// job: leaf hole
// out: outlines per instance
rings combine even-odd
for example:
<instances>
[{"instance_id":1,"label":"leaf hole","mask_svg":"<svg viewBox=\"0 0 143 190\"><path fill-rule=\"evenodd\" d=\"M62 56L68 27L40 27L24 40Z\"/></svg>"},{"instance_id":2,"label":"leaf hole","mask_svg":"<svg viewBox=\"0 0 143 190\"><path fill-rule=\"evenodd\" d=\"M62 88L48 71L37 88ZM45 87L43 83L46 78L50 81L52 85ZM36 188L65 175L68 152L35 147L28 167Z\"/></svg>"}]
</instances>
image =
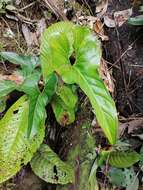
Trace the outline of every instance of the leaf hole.
<instances>
[{"instance_id":1,"label":"leaf hole","mask_svg":"<svg viewBox=\"0 0 143 190\"><path fill-rule=\"evenodd\" d=\"M18 110L14 110L13 113L14 114L18 113Z\"/></svg>"},{"instance_id":2,"label":"leaf hole","mask_svg":"<svg viewBox=\"0 0 143 190\"><path fill-rule=\"evenodd\" d=\"M71 65L74 65L76 61L75 54L75 52L73 52L71 56L69 58Z\"/></svg>"},{"instance_id":3,"label":"leaf hole","mask_svg":"<svg viewBox=\"0 0 143 190\"><path fill-rule=\"evenodd\" d=\"M53 168L54 173L57 175L57 169L55 165Z\"/></svg>"},{"instance_id":4,"label":"leaf hole","mask_svg":"<svg viewBox=\"0 0 143 190\"><path fill-rule=\"evenodd\" d=\"M54 178L55 178L56 181L58 181L58 173L56 165L53 167L53 170L55 174Z\"/></svg>"}]
</instances>

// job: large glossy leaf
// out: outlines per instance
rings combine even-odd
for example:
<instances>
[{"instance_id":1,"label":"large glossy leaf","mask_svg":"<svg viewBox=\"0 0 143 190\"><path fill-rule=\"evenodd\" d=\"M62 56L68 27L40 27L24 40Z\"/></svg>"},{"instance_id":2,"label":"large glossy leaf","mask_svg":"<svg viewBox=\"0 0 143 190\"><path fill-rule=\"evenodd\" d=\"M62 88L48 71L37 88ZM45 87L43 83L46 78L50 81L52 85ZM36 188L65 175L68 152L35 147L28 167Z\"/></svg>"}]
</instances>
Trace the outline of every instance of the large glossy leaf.
<instances>
[{"instance_id":1,"label":"large glossy leaf","mask_svg":"<svg viewBox=\"0 0 143 190\"><path fill-rule=\"evenodd\" d=\"M12 63L15 64L17 64L21 66L23 75L26 76L30 74L38 64L40 64L39 58L35 56L29 55L19 55L13 52L0 52L0 56Z\"/></svg>"},{"instance_id":2,"label":"large glossy leaf","mask_svg":"<svg viewBox=\"0 0 143 190\"><path fill-rule=\"evenodd\" d=\"M57 155L57 154L52 151L52 150L48 145L42 144L40 148L36 154L33 158L31 162L31 167L35 174L44 180L49 183L58 184L63 184L72 183L74 178L74 173L72 167L61 160L60 159Z\"/></svg>"},{"instance_id":3,"label":"large glossy leaf","mask_svg":"<svg viewBox=\"0 0 143 190\"><path fill-rule=\"evenodd\" d=\"M119 168L123 168L130 167L134 164L139 161L140 157L140 156L137 152L133 151L114 151L110 153L109 160L109 164L115 167Z\"/></svg>"},{"instance_id":4,"label":"large glossy leaf","mask_svg":"<svg viewBox=\"0 0 143 190\"><path fill-rule=\"evenodd\" d=\"M43 120L40 124L39 130L36 135L32 138L27 138L28 123L29 107L29 101L27 96L23 96L16 102L15 102L0 121L0 183L1 183L5 181L17 173L23 165L27 164L31 159L33 155L39 147L43 140L44 136L44 126L45 118L43 118Z\"/></svg>"},{"instance_id":5,"label":"large glossy leaf","mask_svg":"<svg viewBox=\"0 0 143 190\"><path fill-rule=\"evenodd\" d=\"M56 93L51 103L56 119L58 123L62 126L68 125L75 121L75 111L77 100L77 96L75 92L73 92L72 88L65 85L64 85L57 87Z\"/></svg>"},{"instance_id":6,"label":"large glossy leaf","mask_svg":"<svg viewBox=\"0 0 143 190\"><path fill-rule=\"evenodd\" d=\"M115 143L117 135L117 129L118 123L117 118L117 114L114 102L111 97L99 75L98 69L100 64L101 56L101 49L100 44L96 37L92 35L89 29L85 27L77 26L67 23L61 22L63 23L58 23L50 27L44 34L42 39L41 52L41 59L42 69L44 77L55 71L61 76L65 83L72 84L77 83L80 87L85 93L88 96L97 116L97 119L109 141L112 145ZM75 62L71 64L70 59L71 55L75 55Z\"/></svg>"}]
</instances>

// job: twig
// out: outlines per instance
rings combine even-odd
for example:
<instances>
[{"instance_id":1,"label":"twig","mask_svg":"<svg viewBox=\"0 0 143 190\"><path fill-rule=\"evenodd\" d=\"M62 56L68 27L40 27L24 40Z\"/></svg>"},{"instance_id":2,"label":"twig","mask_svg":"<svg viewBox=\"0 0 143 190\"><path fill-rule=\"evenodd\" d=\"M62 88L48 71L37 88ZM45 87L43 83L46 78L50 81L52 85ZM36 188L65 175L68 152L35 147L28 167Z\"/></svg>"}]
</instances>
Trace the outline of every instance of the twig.
<instances>
[{"instance_id":1,"label":"twig","mask_svg":"<svg viewBox=\"0 0 143 190\"><path fill-rule=\"evenodd\" d=\"M49 8L50 8L53 13L59 18L60 18L65 21L67 21L68 20L66 16L55 6L54 1L48 0L43 0L46 4L48 7Z\"/></svg>"},{"instance_id":2,"label":"twig","mask_svg":"<svg viewBox=\"0 0 143 190\"><path fill-rule=\"evenodd\" d=\"M19 49L23 54L24 52L24 51L20 46L18 42L15 37L13 39L17 45ZM2 17L1 17L4 22L9 29L11 30L10 26L9 25L6 20Z\"/></svg>"},{"instance_id":3,"label":"twig","mask_svg":"<svg viewBox=\"0 0 143 190\"><path fill-rule=\"evenodd\" d=\"M34 2L33 2L29 4L18 10L19 12L23 11L28 8L29 8L34 5L35 5L36 1Z\"/></svg>"},{"instance_id":4,"label":"twig","mask_svg":"<svg viewBox=\"0 0 143 190\"><path fill-rule=\"evenodd\" d=\"M110 69L114 66L125 56L128 51L132 49L132 47L136 42L138 39L138 38L134 40L128 47L121 55L112 65L109 69Z\"/></svg>"}]
</instances>

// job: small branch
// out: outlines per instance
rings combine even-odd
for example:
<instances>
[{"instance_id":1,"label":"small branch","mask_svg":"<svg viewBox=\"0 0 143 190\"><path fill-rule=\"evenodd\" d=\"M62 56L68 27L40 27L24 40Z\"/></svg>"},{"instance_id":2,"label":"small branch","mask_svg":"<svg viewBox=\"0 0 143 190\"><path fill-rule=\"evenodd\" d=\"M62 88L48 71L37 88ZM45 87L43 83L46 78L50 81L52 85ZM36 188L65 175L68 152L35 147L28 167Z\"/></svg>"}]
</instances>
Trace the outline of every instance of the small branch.
<instances>
[{"instance_id":1,"label":"small branch","mask_svg":"<svg viewBox=\"0 0 143 190\"><path fill-rule=\"evenodd\" d=\"M51 9L51 10L57 17L63 19L61 20L67 21L68 20L66 16L55 6L54 1L48 0L42 0L45 2L49 9Z\"/></svg>"}]
</instances>

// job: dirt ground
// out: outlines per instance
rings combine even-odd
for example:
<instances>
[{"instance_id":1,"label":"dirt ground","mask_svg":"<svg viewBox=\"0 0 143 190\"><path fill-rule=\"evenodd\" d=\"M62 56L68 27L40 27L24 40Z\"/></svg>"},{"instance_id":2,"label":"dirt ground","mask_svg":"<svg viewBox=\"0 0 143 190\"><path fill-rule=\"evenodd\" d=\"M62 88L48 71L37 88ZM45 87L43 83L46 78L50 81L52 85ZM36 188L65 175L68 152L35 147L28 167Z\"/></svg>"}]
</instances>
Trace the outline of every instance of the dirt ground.
<instances>
[{"instance_id":1,"label":"dirt ground","mask_svg":"<svg viewBox=\"0 0 143 190\"><path fill-rule=\"evenodd\" d=\"M103 56L109 73L112 73L112 81L115 87L112 94L116 103L120 121L120 132L121 138L128 140L137 151L141 147L143 139L139 135L143 133L143 55L143 27L135 27L130 25L125 21L121 26L115 25L115 27L108 27L105 23L104 26L104 34L110 39L106 40L101 39L103 50ZM39 55L40 36L44 29L50 25L60 20L70 20L74 22L87 25L94 24L94 20L97 16L96 7L104 0L98 1L100 0L84 0L70 1L65 4L63 0L49 1L16 0L14 3L16 10L5 10L5 13L0 13L0 51L12 51L24 54L35 54ZM28 166L22 169L20 173L9 182L2 185L1 189L4 190L12 189L19 190L29 190L27 189L36 190L54 190L55 186L48 185L33 174ZM68 134L70 137L71 129L57 129L53 117L50 121L54 127L47 138L51 137L51 134L59 133L57 140L53 142L50 138L51 145L60 156L65 159L67 152L67 148L70 143L68 140ZM129 9L133 6L133 15L137 14L140 1L122 0L108 0L108 6L104 14L109 15L114 14L115 12ZM87 100L87 108L86 112L81 109L78 118L75 123L80 122L82 119L87 118L93 121L93 114L89 114L90 107ZM16 68L8 64L0 64L0 73L6 73L10 74ZM84 95L79 91L81 104L86 100ZM98 136L100 144L105 144L104 140ZM99 20L104 23L104 18L102 15ZM60 145L64 143L63 147L59 150ZM67 134L67 140L62 138ZM140 173L142 179L143 172ZM142 184L139 189L143 189ZM50 2L50 6L47 2Z\"/></svg>"}]
</instances>

